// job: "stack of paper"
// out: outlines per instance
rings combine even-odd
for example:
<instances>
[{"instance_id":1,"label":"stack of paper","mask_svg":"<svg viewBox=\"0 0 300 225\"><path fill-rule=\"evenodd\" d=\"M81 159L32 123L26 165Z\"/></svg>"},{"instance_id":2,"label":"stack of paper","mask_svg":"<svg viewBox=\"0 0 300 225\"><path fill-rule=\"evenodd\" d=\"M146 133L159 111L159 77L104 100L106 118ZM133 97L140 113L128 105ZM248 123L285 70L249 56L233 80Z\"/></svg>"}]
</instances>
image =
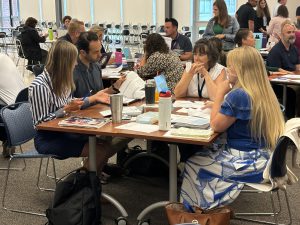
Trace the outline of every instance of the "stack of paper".
<instances>
[{"instance_id":1,"label":"stack of paper","mask_svg":"<svg viewBox=\"0 0 300 225\"><path fill-rule=\"evenodd\" d=\"M194 129L181 127L181 128L176 129L172 129L165 135L167 136L172 135L170 136L175 136L196 138L209 139L213 133L214 132L210 129Z\"/></svg>"},{"instance_id":2,"label":"stack of paper","mask_svg":"<svg viewBox=\"0 0 300 225\"><path fill-rule=\"evenodd\" d=\"M174 127L184 127L193 128L204 129L209 127L210 123L209 119L191 116L178 115L172 114L171 117L171 121L174 125Z\"/></svg>"},{"instance_id":3,"label":"stack of paper","mask_svg":"<svg viewBox=\"0 0 300 225\"><path fill-rule=\"evenodd\" d=\"M120 72L123 68L121 64L119 67L115 68L108 68L102 69L102 75L103 77L116 78L120 78Z\"/></svg>"}]
</instances>

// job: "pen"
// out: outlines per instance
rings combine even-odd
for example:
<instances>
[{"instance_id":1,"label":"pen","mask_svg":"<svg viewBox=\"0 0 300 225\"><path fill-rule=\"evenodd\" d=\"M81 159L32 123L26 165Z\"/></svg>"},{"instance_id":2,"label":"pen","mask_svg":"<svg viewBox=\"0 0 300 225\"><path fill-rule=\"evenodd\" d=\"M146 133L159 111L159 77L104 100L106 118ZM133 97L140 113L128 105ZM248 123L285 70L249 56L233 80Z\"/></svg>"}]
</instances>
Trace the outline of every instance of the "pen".
<instances>
[{"instance_id":1,"label":"pen","mask_svg":"<svg viewBox=\"0 0 300 225\"><path fill-rule=\"evenodd\" d=\"M85 98L90 96L92 92L92 90L90 90L86 95L85 94L83 98L82 96L82 100L86 99Z\"/></svg>"}]
</instances>

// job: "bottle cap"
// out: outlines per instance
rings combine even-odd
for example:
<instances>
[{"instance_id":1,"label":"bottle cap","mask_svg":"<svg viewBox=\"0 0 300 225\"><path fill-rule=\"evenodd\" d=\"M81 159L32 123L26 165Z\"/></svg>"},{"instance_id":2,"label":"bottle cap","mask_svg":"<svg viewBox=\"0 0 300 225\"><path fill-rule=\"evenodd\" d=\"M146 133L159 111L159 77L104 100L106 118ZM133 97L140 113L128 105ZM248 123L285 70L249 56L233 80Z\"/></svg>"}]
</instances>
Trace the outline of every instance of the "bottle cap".
<instances>
[{"instance_id":1,"label":"bottle cap","mask_svg":"<svg viewBox=\"0 0 300 225\"><path fill-rule=\"evenodd\" d=\"M159 95L159 97L171 97L171 91L167 90L169 91L164 92L160 92Z\"/></svg>"}]
</instances>

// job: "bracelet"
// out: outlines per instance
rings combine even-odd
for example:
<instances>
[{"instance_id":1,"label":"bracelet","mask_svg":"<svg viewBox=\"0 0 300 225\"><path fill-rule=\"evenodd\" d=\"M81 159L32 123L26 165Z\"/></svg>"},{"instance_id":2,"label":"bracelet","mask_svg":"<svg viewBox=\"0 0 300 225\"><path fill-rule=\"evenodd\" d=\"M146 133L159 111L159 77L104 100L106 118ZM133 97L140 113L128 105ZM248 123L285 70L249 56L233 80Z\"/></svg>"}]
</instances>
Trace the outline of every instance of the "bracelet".
<instances>
[{"instance_id":1,"label":"bracelet","mask_svg":"<svg viewBox=\"0 0 300 225\"><path fill-rule=\"evenodd\" d=\"M114 92L115 91L117 93L121 92L118 90L120 89L117 89L114 85L113 83L111 86Z\"/></svg>"}]
</instances>

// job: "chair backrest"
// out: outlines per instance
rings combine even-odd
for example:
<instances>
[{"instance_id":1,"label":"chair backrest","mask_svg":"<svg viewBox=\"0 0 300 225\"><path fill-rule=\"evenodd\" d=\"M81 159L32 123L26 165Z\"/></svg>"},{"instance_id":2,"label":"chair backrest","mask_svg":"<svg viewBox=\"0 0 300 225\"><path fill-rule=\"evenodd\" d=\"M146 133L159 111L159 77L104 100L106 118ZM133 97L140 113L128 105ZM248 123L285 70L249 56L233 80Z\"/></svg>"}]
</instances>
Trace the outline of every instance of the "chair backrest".
<instances>
[{"instance_id":1,"label":"chair backrest","mask_svg":"<svg viewBox=\"0 0 300 225\"><path fill-rule=\"evenodd\" d=\"M279 177L283 177L287 174L286 161L286 155L289 144L291 140L289 137L283 136L278 140L278 141L272 157L271 166L270 170L271 178Z\"/></svg>"},{"instance_id":2,"label":"chair backrest","mask_svg":"<svg viewBox=\"0 0 300 225\"><path fill-rule=\"evenodd\" d=\"M19 92L16 98L15 103L24 102L28 102L28 87L24 89Z\"/></svg>"},{"instance_id":3,"label":"chair backrest","mask_svg":"<svg viewBox=\"0 0 300 225\"><path fill-rule=\"evenodd\" d=\"M35 136L36 132L33 126L32 114L31 113L30 107L30 103L26 102L19 102L21 103L17 103L10 105L9 105L1 109L1 116L3 121L7 136L8 144L10 146L17 146L22 144L25 143L30 140Z\"/></svg>"},{"instance_id":4,"label":"chair backrest","mask_svg":"<svg viewBox=\"0 0 300 225\"><path fill-rule=\"evenodd\" d=\"M25 58L25 56L22 45L21 40L17 39L16 40L16 45L19 57L24 58Z\"/></svg>"},{"instance_id":5,"label":"chair backrest","mask_svg":"<svg viewBox=\"0 0 300 225\"><path fill-rule=\"evenodd\" d=\"M36 64L38 65L34 65L32 68L34 75L37 76L41 74L44 70L44 65L42 64Z\"/></svg>"}]
</instances>

